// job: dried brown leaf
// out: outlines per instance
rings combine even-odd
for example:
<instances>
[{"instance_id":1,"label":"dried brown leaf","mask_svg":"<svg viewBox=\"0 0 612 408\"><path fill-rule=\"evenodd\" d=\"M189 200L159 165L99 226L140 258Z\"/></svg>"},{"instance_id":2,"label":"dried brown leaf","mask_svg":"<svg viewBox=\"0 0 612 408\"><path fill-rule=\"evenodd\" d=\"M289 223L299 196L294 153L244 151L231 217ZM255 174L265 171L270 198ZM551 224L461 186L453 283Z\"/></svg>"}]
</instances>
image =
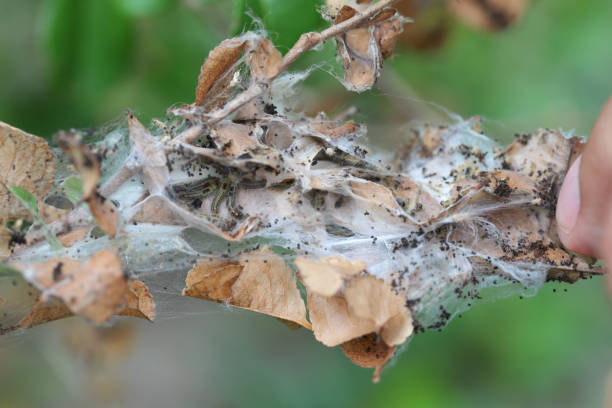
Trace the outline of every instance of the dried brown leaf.
<instances>
[{"instance_id":1,"label":"dried brown leaf","mask_svg":"<svg viewBox=\"0 0 612 408\"><path fill-rule=\"evenodd\" d=\"M208 92L218 79L228 72L228 71L239 59L241 54L245 47L245 40L240 37L229 39L223 41L215 48L210 53L201 68L196 91L195 105L202 105L206 98Z\"/></svg>"},{"instance_id":2,"label":"dried brown leaf","mask_svg":"<svg viewBox=\"0 0 612 408\"><path fill-rule=\"evenodd\" d=\"M257 42L256 46L252 47L248 54L248 61L251 71L252 76L257 80L261 81L274 79L279 74L283 58L281 54L267 38L260 37Z\"/></svg>"},{"instance_id":3,"label":"dried brown leaf","mask_svg":"<svg viewBox=\"0 0 612 408\"><path fill-rule=\"evenodd\" d=\"M332 139L354 137L360 133L362 129L354 120L350 120L341 125L334 121L328 120L318 117L310 123L310 127L314 132L322 134Z\"/></svg>"},{"instance_id":4,"label":"dried brown leaf","mask_svg":"<svg viewBox=\"0 0 612 408\"><path fill-rule=\"evenodd\" d=\"M392 192L387 188L377 183L369 181L350 181L351 192L367 201L369 201L378 205L383 205L392 210L399 210L399 206Z\"/></svg>"},{"instance_id":5,"label":"dried brown leaf","mask_svg":"<svg viewBox=\"0 0 612 408\"><path fill-rule=\"evenodd\" d=\"M65 318L73 315L69 308L60 299L52 298L45 301L39 296L30 310L29 314L26 316L18 323L16 328L28 328L56 320Z\"/></svg>"},{"instance_id":6,"label":"dried brown leaf","mask_svg":"<svg viewBox=\"0 0 612 408\"><path fill-rule=\"evenodd\" d=\"M243 254L235 261L201 259L193 269L189 271L183 295L226 303L249 310L291 321L310 329L310 325L306 319L306 309L297 287L293 273L283 260L266 247L257 251Z\"/></svg>"},{"instance_id":7,"label":"dried brown leaf","mask_svg":"<svg viewBox=\"0 0 612 408\"><path fill-rule=\"evenodd\" d=\"M29 134L0 121L0 226L9 220L29 217L29 213L5 186L10 185L20 186L34 195L40 201L48 192L54 180L55 172L55 159L46 141L39 137Z\"/></svg>"},{"instance_id":8,"label":"dried brown leaf","mask_svg":"<svg viewBox=\"0 0 612 408\"><path fill-rule=\"evenodd\" d=\"M344 343L341 346L344 353L352 362L362 367L371 368L375 368L373 379L375 383L379 382L380 376L385 366L394 354L395 347L390 347L381 340L377 334L373 332L354 339Z\"/></svg>"},{"instance_id":9,"label":"dried brown leaf","mask_svg":"<svg viewBox=\"0 0 612 408\"><path fill-rule=\"evenodd\" d=\"M360 92L371 88L378 78L380 74L381 63L377 45L373 38L373 34L368 27L361 27L349 31L341 37L336 39L340 56L341 56L345 73L345 80L352 90Z\"/></svg>"},{"instance_id":10,"label":"dried brown leaf","mask_svg":"<svg viewBox=\"0 0 612 408\"><path fill-rule=\"evenodd\" d=\"M251 137L252 131L249 126L230 122L231 123L221 123L212 130L212 135L218 139L222 152L235 157L239 156L254 148L257 144L256 140Z\"/></svg>"},{"instance_id":11,"label":"dried brown leaf","mask_svg":"<svg viewBox=\"0 0 612 408\"><path fill-rule=\"evenodd\" d=\"M81 176L82 182L82 198L85 199L91 197L96 189L101 173L100 163L98 159L85 144L80 136L74 132L61 131L57 138L58 143L63 152L67 155L74 166Z\"/></svg>"},{"instance_id":12,"label":"dried brown leaf","mask_svg":"<svg viewBox=\"0 0 612 408\"><path fill-rule=\"evenodd\" d=\"M119 315L143 318L147 319L152 322L155 320L155 305L153 298L145 284L138 280L130 280L128 283L128 290L125 295L125 308L118 313Z\"/></svg>"},{"instance_id":13,"label":"dried brown leaf","mask_svg":"<svg viewBox=\"0 0 612 408\"><path fill-rule=\"evenodd\" d=\"M517 20L523 15L528 4L528 0L464 0L460 1L452 0L447 0L447 4L450 10L461 20L472 27L484 30L496 31L506 28Z\"/></svg>"},{"instance_id":14,"label":"dried brown leaf","mask_svg":"<svg viewBox=\"0 0 612 408\"><path fill-rule=\"evenodd\" d=\"M86 200L93 216L97 223L104 232L110 236L115 236L118 230L119 214L113 203L101 195L95 190L93 194Z\"/></svg>"},{"instance_id":15,"label":"dried brown leaf","mask_svg":"<svg viewBox=\"0 0 612 408\"><path fill-rule=\"evenodd\" d=\"M53 297L59 298L69 309L73 313L87 318L95 323L102 323L106 321L117 311L123 307L125 294L127 290L126 278L122 270L121 262L116 250L102 250L93 255L89 260L84 263L70 258L59 258L30 264L24 270L24 277L42 291L43 301Z\"/></svg>"},{"instance_id":16,"label":"dried brown leaf","mask_svg":"<svg viewBox=\"0 0 612 408\"><path fill-rule=\"evenodd\" d=\"M91 227L82 227L60 235L59 234L58 238L62 245L66 248L73 246L77 242L85 238L87 235Z\"/></svg>"}]
</instances>

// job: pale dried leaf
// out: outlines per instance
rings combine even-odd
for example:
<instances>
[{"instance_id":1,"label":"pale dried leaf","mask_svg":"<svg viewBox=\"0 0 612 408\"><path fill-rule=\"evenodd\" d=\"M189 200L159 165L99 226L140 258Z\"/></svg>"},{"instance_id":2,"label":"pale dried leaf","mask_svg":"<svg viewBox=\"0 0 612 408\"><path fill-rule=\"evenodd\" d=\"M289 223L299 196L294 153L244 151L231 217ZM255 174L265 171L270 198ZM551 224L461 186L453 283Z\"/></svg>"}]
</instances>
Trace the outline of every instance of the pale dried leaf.
<instances>
[{"instance_id":1,"label":"pale dried leaf","mask_svg":"<svg viewBox=\"0 0 612 408\"><path fill-rule=\"evenodd\" d=\"M341 288L343 281L339 273L332 267L322 262L310 260L310 259L302 257L298 257L294 263L298 267L304 283L312 292L325 296L332 296Z\"/></svg>"},{"instance_id":2,"label":"pale dried leaf","mask_svg":"<svg viewBox=\"0 0 612 408\"><path fill-rule=\"evenodd\" d=\"M344 291L344 295L352 313L359 318L366 319L372 321L377 329L387 325L388 321L393 326L389 332L390 337L397 341L399 337L394 334L400 332L396 327L400 322L396 320L392 321L397 315L403 315L407 312L404 306L405 301L393 291L387 283L373 276L369 275L354 278ZM402 330L404 336L399 343L389 344L390 345L402 344L406 339L411 334L412 330ZM412 328L411 321L404 320L404 323L409 322Z\"/></svg>"},{"instance_id":3,"label":"pale dried leaf","mask_svg":"<svg viewBox=\"0 0 612 408\"><path fill-rule=\"evenodd\" d=\"M365 269L365 263L359 260L351 261L339 256L329 256L316 261L303 257L298 257L294 262L298 268L304 283L312 292L325 296L333 296L342 286L343 280L357 274Z\"/></svg>"},{"instance_id":4,"label":"pale dried leaf","mask_svg":"<svg viewBox=\"0 0 612 408\"><path fill-rule=\"evenodd\" d=\"M256 46L252 47L248 54L248 62L251 69L251 73L254 78L260 81L274 79L279 73L283 58L281 54L267 38L260 37Z\"/></svg>"},{"instance_id":5,"label":"pale dried leaf","mask_svg":"<svg viewBox=\"0 0 612 408\"><path fill-rule=\"evenodd\" d=\"M193 269L189 271L183 295L228 303L234 306L291 321L310 329L310 325L306 319L306 309L296 284L293 273L283 260L266 247L257 251L242 254L237 261L225 261L201 259Z\"/></svg>"},{"instance_id":6,"label":"pale dried leaf","mask_svg":"<svg viewBox=\"0 0 612 408\"><path fill-rule=\"evenodd\" d=\"M126 278L122 270L121 262L115 250L102 250L93 255L89 260L84 263L68 258L60 258L29 264L24 271L24 277L39 288L42 292L43 300L53 297L59 298L69 309L73 313L87 318L95 323L102 323L106 321L117 311L123 307L125 294L127 290Z\"/></svg>"},{"instance_id":7,"label":"pale dried leaf","mask_svg":"<svg viewBox=\"0 0 612 408\"><path fill-rule=\"evenodd\" d=\"M337 296L328 297L319 295L313 291L308 291L308 308L310 320L312 324L312 329L317 340L329 347L333 347L365 334L377 331L377 327L372 320L360 318L350 311L347 301L343 297Z\"/></svg>"},{"instance_id":8,"label":"pale dried leaf","mask_svg":"<svg viewBox=\"0 0 612 408\"><path fill-rule=\"evenodd\" d=\"M374 203L378 205L383 205L392 210L399 210L399 205L395 199L392 192L387 188L377 183L369 181L350 181L351 192L367 201Z\"/></svg>"},{"instance_id":9,"label":"pale dried leaf","mask_svg":"<svg viewBox=\"0 0 612 408\"><path fill-rule=\"evenodd\" d=\"M55 158L45 140L39 137L31 135L0 121L0 224L4 224L8 220L29 217L29 213L5 186L12 185L21 187L33 194L40 202L49 190L54 180L55 172Z\"/></svg>"},{"instance_id":10,"label":"pale dried leaf","mask_svg":"<svg viewBox=\"0 0 612 408\"><path fill-rule=\"evenodd\" d=\"M251 128L245 125L229 122L231 123L221 123L211 131L212 135L218 139L221 150L224 154L237 157L245 153L256 146L257 144L256 140L249 135L252 134Z\"/></svg>"},{"instance_id":11,"label":"pale dried leaf","mask_svg":"<svg viewBox=\"0 0 612 408\"><path fill-rule=\"evenodd\" d=\"M167 165L167 159L162 145L138 120L133 114L129 113L128 118L129 133L131 148L130 158L126 165L134 170L140 171L146 188L152 195L162 193L168 184L169 172Z\"/></svg>"},{"instance_id":12,"label":"pale dried leaf","mask_svg":"<svg viewBox=\"0 0 612 408\"><path fill-rule=\"evenodd\" d=\"M130 280L128 283L128 290L125 295L125 308L118 313L119 315L143 318L147 319L152 322L155 320L155 305L153 298L145 284L138 280Z\"/></svg>"}]
</instances>

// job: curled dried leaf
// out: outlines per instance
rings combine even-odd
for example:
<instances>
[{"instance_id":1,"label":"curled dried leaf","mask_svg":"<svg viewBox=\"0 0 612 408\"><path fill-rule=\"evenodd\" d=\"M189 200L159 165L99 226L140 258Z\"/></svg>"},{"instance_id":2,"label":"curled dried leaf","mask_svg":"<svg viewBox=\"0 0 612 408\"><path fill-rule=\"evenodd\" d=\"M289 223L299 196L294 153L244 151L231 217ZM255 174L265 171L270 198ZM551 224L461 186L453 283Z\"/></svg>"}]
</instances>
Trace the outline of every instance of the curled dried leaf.
<instances>
[{"instance_id":1,"label":"curled dried leaf","mask_svg":"<svg viewBox=\"0 0 612 408\"><path fill-rule=\"evenodd\" d=\"M131 148L130 157L127 163L127 167L142 174L143 181L148 192L153 195L161 193L167 187L169 176L169 172L167 164L167 158L162 145L138 120L134 115L128 112L128 123Z\"/></svg>"},{"instance_id":2,"label":"curled dried leaf","mask_svg":"<svg viewBox=\"0 0 612 408\"><path fill-rule=\"evenodd\" d=\"M193 269L189 271L183 295L206 299L230 304L234 306L280 318L297 323L302 326L310 329L310 325L306 319L306 309L300 294L292 271L281 258L268 249L264 248L254 252L242 254L237 261L230 261L201 259Z\"/></svg>"},{"instance_id":3,"label":"curled dried leaf","mask_svg":"<svg viewBox=\"0 0 612 408\"><path fill-rule=\"evenodd\" d=\"M376 333L370 333L344 343L341 346L344 353L352 362L362 367L371 368L375 368L373 380L376 384L379 380L383 369L394 353L396 347L391 347L381 340Z\"/></svg>"},{"instance_id":4,"label":"curled dried leaf","mask_svg":"<svg viewBox=\"0 0 612 408\"><path fill-rule=\"evenodd\" d=\"M103 231L110 236L115 236L118 230L119 214L113 203L101 195L95 190L93 194L86 199L87 203L94 218Z\"/></svg>"},{"instance_id":5,"label":"curled dried leaf","mask_svg":"<svg viewBox=\"0 0 612 408\"><path fill-rule=\"evenodd\" d=\"M396 9L384 8L362 25L352 29L335 38L340 56L343 64L347 89L359 92L370 89L379 77L383 59L391 56L395 45L403 29L403 25L406 19L397 14ZM355 7L362 8L368 4L343 5L335 16L334 24L339 24L356 15L357 11Z\"/></svg>"},{"instance_id":6,"label":"curled dried leaf","mask_svg":"<svg viewBox=\"0 0 612 408\"><path fill-rule=\"evenodd\" d=\"M223 41L215 48L210 53L201 68L196 91L195 105L202 105L207 97L210 99L211 95L207 95L208 92L218 79L227 74L230 69L239 59L245 47L245 40L240 37L229 39Z\"/></svg>"},{"instance_id":7,"label":"curled dried leaf","mask_svg":"<svg viewBox=\"0 0 612 408\"><path fill-rule=\"evenodd\" d=\"M339 256L330 256L316 261L303 257L298 257L294 262L298 268L302 277L304 284L313 292L325 296L332 296L342 287L343 279L348 278L364 270L366 264L359 260L351 261Z\"/></svg>"},{"instance_id":8,"label":"curled dried leaf","mask_svg":"<svg viewBox=\"0 0 612 408\"><path fill-rule=\"evenodd\" d=\"M262 37L258 39L256 46L252 47L248 54L248 62L253 76L258 80L270 80L276 77L280 72L282 61L283 59L281 54L268 39Z\"/></svg>"},{"instance_id":9,"label":"curled dried leaf","mask_svg":"<svg viewBox=\"0 0 612 408\"><path fill-rule=\"evenodd\" d=\"M128 289L125 295L125 308L118 313L119 315L128 316L132 316L147 319L152 322L155 320L155 305L153 298L145 284L138 280L130 280L128 283Z\"/></svg>"},{"instance_id":10,"label":"curled dried leaf","mask_svg":"<svg viewBox=\"0 0 612 408\"><path fill-rule=\"evenodd\" d=\"M15 328L28 328L52 321L69 317L73 315L69 308L60 299L54 298L49 299L46 301L39 296L30 310L29 314L20 321Z\"/></svg>"},{"instance_id":11,"label":"curled dried leaf","mask_svg":"<svg viewBox=\"0 0 612 408\"><path fill-rule=\"evenodd\" d=\"M345 290L344 294L351 311L355 316L372 321L375 327L383 329L383 340L389 340L388 346L401 345L412 333L412 320L409 312L404 306L405 301L401 297L394 293L390 286L385 282L370 275L355 278Z\"/></svg>"},{"instance_id":12,"label":"curled dried leaf","mask_svg":"<svg viewBox=\"0 0 612 408\"><path fill-rule=\"evenodd\" d=\"M70 258L60 258L29 264L24 270L24 277L41 290L43 303L52 297L60 299L72 313L82 316L98 324L107 321L112 315L123 307L125 294L127 290L127 283L117 251L113 250L101 250L84 263Z\"/></svg>"},{"instance_id":13,"label":"curled dried leaf","mask_svg":"<svg viewBox=\"0 0 612 408\"><path fill-rule=\"evenodd\" d=\"M78 133L69 131L60 131L57 138L58 143L63 152L67 155L74 166L81 176L82 182L82 198L87 199L93 195L101 174L101 169L99 160L83 141L81 137Z\"/></svg>"},{"instance_id":14,"label":"curled dried leaf","mask_svg":"<svg viewBox=\"0 0 612 408\"><path fill-rule=\"evenodd\" d=\"M39 137L29 134L0 121L0 224L4 225L6 221L30 216L28 211L6 187L8 185L19 186L30 192L40 201L48 192L54 180L55 174L55 158L46 141Z\"/></svg>"}]
</instances>

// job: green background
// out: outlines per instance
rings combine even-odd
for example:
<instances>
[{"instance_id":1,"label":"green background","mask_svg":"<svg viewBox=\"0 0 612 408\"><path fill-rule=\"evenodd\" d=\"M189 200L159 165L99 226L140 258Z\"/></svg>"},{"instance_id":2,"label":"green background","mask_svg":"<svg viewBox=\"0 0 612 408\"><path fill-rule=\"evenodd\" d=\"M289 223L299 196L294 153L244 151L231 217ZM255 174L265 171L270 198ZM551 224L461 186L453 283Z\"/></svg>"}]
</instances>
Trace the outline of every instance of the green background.
<instances>
[{"instance_id":1,"label":"green background","mask_svg":"<svg viewBox=\"0 0 612 408\"><path fill-rule=\"evenodd\" d=\"M521 300L517 297L476 306L442 331L418 334L385 372L379 385L370 383L371 371L352 365L338 349L327 349L304 330L292 331L270 318L196 301L186 303L187 314L177 307L177 318L151 324L135 321L133 349L113 364L100 365L74 356L61 339L80 322L76 319L55 322L25 334L0 339L0 407L97 406L201 406L224 407L250 406L465 407L603 407L606 380L612 364L612 312L602 280L595 279L568 286L548 283L536 297ZM243 15L246 8L258 15L281 51L286 51L301 32L325 27L315 10L318 1L292 0L206 1L202 0L0 0L0 120L47 138L59 129L97 127L116 120L129 107L144 121L163 116L167 107L178 102L191 103L200 65L213 45L244 28L259 28ZM532 131L538 127L571 128L586 136L604 101L612 92L612 4L608 1L538 0L519 23L498 34L481 33L454 21L448 41L440 49L423 53L400 47L394 59L387 61L380 84L373 92L349 96L329 73L336 72L332 46L308 55L296 64L299 69L321 62L301 95L305 110L341 110L354 103L362 108L358 119L380 126L398 126L438 110L430 101L465 117L482 114L490 131L505 142L515 132Z\"/></svg>"}]
</instances>

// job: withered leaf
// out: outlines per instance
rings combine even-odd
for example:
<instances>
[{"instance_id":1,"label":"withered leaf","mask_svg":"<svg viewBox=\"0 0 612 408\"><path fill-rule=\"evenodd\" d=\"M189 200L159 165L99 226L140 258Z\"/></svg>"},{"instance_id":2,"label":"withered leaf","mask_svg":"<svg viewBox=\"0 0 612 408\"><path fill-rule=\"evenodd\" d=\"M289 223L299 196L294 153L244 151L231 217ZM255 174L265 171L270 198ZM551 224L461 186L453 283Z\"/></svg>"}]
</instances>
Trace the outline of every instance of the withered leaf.
<instances>
[{"instance_id":1,"label":"withered leaf","mask_svg":"<svg viewBox=\"0 0 612 408\"><path fill-rule=\"evenodd\" d=\"M37 325L72 316L73 314L66 305L59 299L55 298L51 298L46 301L42 300L40 294L35 303L30 310L29 314L26 316L18 323L16 328L29 328Z\"/></svg>"},{"instance_id":2,"label":"withered leaf","mask_svg":"<svg viewBox=\"0 0 612 408\"><path fill-rule=\"evenodd\" d=\"M2 226L0 226L0 260L4 259L9 257L11 253L11 248L10 250L9 244L11 240L11 235L10 231Z\"/></svg>"},{"instance_id":3,"label":"withered leaf","mask_svg":"<svg viewBox=\"0 0 612 408\"><path fill-rule=\"evenodd\" d=\"M291 321L310 329L310 325L306 319L306 309L296 284L293 273L283 260L267 248L263 248L257 251L240 255L237 261L201 259L187 275L186 286L182 295L223 302L238 307Z\"/></svg>"},{"instance_id":4,"label":"withered leaf","mask_svg":"<svg viewBox=\"0 0 612 408\"><path fill-rule=\"evenodd\" d=\"M125 295L125 308L119 312L119 315L145 318L152 322L155 320L155 305L153 298L145 284L138 280L130 280L128 283L128 290Z\"/></svg>"},{"instance_id":5,"label":"withered leaf","mask_svg":"<svg viewBox=\"0 0 612 408\"><path fill-rule=\"evenodd\" d=\"M258 142L248 134L252 132L250 127L245 125L234 123L221 123L212 130L212 135L218 139L224 153L236 157L240 156L256 146Z\"/></svg>"},{"instance_id":6,"label":"withered leaf","mask_svg":"<svg viewBox=\"0 0 612 408\"><path fill-rule=\"evenodd\" d=\"M75 132L69 131L62 131L58 134L57 141L63 152L67 155L74 166L81 176L82 182L82 198L85 199L91 197L96 189L101 173L101 169L99 160L83 141L80 135Z\"/></svg>"},{"instance_id":7,"label":"withered leaf","mask_svg":"<svg viewBox=\"0 0 612 408\"><path fill-rule=\"evenodd\" d=\"M202 105L206 98L208 92L218 79L226 73L239 59L241 54L245 47L245 42L243 38L239 37L230 39L223 41L215 48L210 52L201 69L196 90L196 94L195 105Z\"/></svg>"},{"instance_id":8,"label":"withered leaf","mask_svg":"<svg viewBox=\"0 0 612 408\"><path fill-rule=\"evenodd\" d=\"M29 213L5 186L12 185L21 187L33 194L40 202L47 193L53 182L55 175L55 159L46 141L39 137L29 134L0 121L0 224L2 225L8 220L29 217Z\"/></svg>"},{"instance_id":9,"label":"withered leaf","mask_svg":"<svg viewBox=\"0 0 612 408\"><path fill-rule=\"evenodd\" d=\"M494 31L504 29L514 22L522 16L528 4L528 0L488 0L484 1L476 0L464 0L460 1L452 0L447 0L447 4L450 10L460 19L467 24L475 28Z\"/></svg>"},{"instance_id":10,"label":"withered leaf","mask_svg":"<svg viewBox=\"0 0 612 408\"><path fill-rule=\"evenodd\" d=\"M101 168L99 160L96 156L83 141L79 134L72 132L67 132L63 131L57 136L58 143L62 150L69 158L72 163L81 176L82 182L82 197L88 204L93 217L105 233L111 236L116 234L118 227L118 213L113 203L101 195L96 188L101 175Z\"/></svg>"},{"instance_id":11,"label":"withered leaf","mask_svg":"<svg viewBox=\"0 0 612 408\"><path fill-rule=\"evenodd\" d=\"M134 170L141 172L143 181L149 193L153 195L161 192L167 187L169 176L169 171L167 165L167 159L161 143L153 137L149 130L144 127L132 113L128 113L128 119L129 133L131 148L130 157L126 165Z\"/></svg>"},{"instance_id":12,"label":"withered leaf","mask_svg":"<svg viewBox=\"0 0 612 408\"><path fill-rule=\"evenodd\" d=\"M67 248L72 246L77 242L85 238L90 230L90 227L82 227L60 235L59 234L58 238L62 245Z\"/></svg>"},{"instance_id":13,"label":"withered leaf","mask_svg":"<svg viewBox=\"0 0 612 408\"><path fill-rule=\"evenodd\" d=\"M405 302L400 296L396 295L387 283L373 276L372 275L356 277L348 286L345 291L345 297L352 313L359 318L371 320L377 329L382 328L381 336L389 346L401 345L412 333L412 320L410 316L410 312L404 307Z\"/></svg>"},{"instance_id":14,"label":"withered leaf","mask_svg":"<svg viewBox=\"0 0 612 408\"><path fill-rule=\"evenodd\" d=\"M370 333L344 343L341 346L344 353L352 362L362 367L371 368L376 368L372 379L375 383L379 382L382 371L387 363L394 354L395 347L391 347L381 340L376 333Z\"/></svg>"},{"instance_id":15,"label":"withered leaf","mask_svg":"<svg viewBox=\"0 0 612 408\"><path fill-rule=\"evenodd\" d=\"M123 307L125 294L127 290L127 283L117 251L113 250L101 250L84 263L70 258L58 258L42 262L33 263L24 268L24 277L40 289L42 293L42 300L45 301L51 297L59 298L68 308L73 313L85 317L97 324L107 321L116 311Z\"/></svg>"},{"instance_id":16,"label":"withered leaf","mask_svg":"<svg viewBox=\"0 0 612 408\"><path fill-rule=\"evenodd\" d=\"M267 38L260 37L253 49L248 52L248 62L253 76L258 80L269 80L274 78L279 74L283 58L281 54Z\"/></svg>"},{"instance_id":17,"label":"withered leaf","mask_svg":"<svg viewBox=\"0 0 612 408\"><path fill-rule=\"evenodd\" d=\"M325 296L318 293L308 285L308 281L304 280L308 293L308 301L310 317L316 338L326 345L331 347L372 332L380 333L384 341L390 346L402 344L412 333L412 318L409 310L405 308L403 298L395 293L387 283L371 275L347 277L343 295Z\"/></svg>"},{"instance_id":18,"label":"withered leaf","mask_svg":"<svg viewBox=\"0 0 612 408\"><path fill-rule=\"evenodd\" d=\"M312 291L308 291L308 308L310 320L312 324L312 329L317 340L329 347L334 347L355 338L377 330L373 321L360 318L351 312L346 300L342 297L338 296L332 296L328 297L320 295Z\"/></svg>"},{"instance_id":19,"label":"withered leaf","mask_svg":"<svg viewBox=\"0 0 612 408\"><path fill-rule=\"evenodd\" d=\"M379 77L383 58L389 58L393 53L393 49L403 29L403 25L406 20L398 14L396 10L391 8L385 8L367 22L336 37L336 42L339 54L342 61L345 74L345 85L347 89L359 92L370 89ZM353 9L359 5L353 4L353 6L343 5L335 16L334 24L339 24L354 16L358 10ZM364 4L360 7L364 7L368 4Z\"/></svg>"},{"instance_id":20,"label":"withered leaf","mask_svg":"<svg viewBox=\"0 0 612 408\"><path fill-rule=\"evenodd\" d=\"M93 194L86 199L87 203L94 218L103 231L110 236L115 236L117 232L119 219L119 213L112 202L101 195L100 195L96 189Z\"/></svg>"},{"instance_id":21,"label":"withered leaf","mask_svg":"<svg viewBox=\"0 0 612 408\"><path fill-rule=\"evenodd\" d=\"M365 263L358 261L350 261L338 256L331 256L317 261L302 257L298 257L294 262L298 268L302 277L304 283L312 292L325 296L332 296L342 287L343 279L354 275L365 269Z\"/></svg>"}]
</instances>

